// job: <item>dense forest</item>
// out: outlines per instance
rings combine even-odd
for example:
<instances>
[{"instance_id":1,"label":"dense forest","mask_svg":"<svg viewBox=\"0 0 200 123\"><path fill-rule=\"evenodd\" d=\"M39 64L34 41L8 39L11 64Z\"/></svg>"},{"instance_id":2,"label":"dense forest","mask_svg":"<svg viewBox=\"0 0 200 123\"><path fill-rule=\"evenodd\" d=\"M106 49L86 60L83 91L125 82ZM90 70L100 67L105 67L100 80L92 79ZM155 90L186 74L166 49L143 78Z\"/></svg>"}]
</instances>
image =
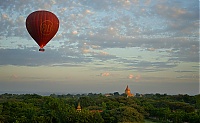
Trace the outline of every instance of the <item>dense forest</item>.
<instances>
[{"instance_id":1,"label":"dense forest","mask_svg":"<svg viewBox=\"0 0 200 123\"><path fill-rule=\"evenodd\" d=\"M142 95L138 94L134 97L129 97L127 98L125 94L120 94L116 92L108 95L88 93L90 94L80 94L74 95L70 94L62 95L51 94L50 96L43 96L35 94L10 94L6 93L0 95L0 123L143 123L148 120L149 121L167 123L171 122L176 123L181 123L185 122L194 123L200 123L200 95L191 96L189 95L178 95L156 94L148 94ZM79 103L81 107L81 111L77 111L77 107Z\"/></svg>"}]
</instances>

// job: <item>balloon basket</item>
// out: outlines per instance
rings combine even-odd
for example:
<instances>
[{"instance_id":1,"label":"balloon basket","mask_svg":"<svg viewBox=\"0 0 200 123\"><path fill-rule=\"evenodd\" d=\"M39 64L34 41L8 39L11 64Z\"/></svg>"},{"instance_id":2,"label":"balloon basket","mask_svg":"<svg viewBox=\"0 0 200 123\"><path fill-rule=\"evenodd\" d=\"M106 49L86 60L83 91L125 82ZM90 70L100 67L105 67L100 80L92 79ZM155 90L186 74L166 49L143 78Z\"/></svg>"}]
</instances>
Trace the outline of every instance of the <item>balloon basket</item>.
<instances>
[{"instance_id":1,"label":"balloon basket","mask_svg":"<svg viewBox=\"0 0 200 123\"><path fill-rule=\"evenodd\" d=\"M46 50L42 48L39 49L40 52L44 52Z\"/></svg>"}]
</instances>

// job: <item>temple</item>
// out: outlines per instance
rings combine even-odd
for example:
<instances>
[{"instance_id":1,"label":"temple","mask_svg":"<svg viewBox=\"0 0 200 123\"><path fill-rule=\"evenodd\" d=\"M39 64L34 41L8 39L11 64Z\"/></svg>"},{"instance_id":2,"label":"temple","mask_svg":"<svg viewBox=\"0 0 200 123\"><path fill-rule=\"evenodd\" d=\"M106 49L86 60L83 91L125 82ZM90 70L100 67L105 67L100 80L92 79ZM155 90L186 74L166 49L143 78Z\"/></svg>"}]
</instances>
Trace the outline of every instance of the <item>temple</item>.
<instances>
[{"instance_id":1,"label":"temple","mask_svg":"<svg viewBox=\"0 0 200 123\"><path fill-rule=\"evenodd\" d=\"M77 111L81 111L81 109L80 102L79 102L77 107Z\"/></svg>"},{"instance_id":2,"label":"temple","mask_svg":"<svg viewBox=\"0 0 200 123\"><path fill-rule=\"evenodd\" d=\"M128 84L125 90L125 93L127 97L134 97L134 94L132 94L129 87L128 88Z\"/></svg>"}]
</instances>

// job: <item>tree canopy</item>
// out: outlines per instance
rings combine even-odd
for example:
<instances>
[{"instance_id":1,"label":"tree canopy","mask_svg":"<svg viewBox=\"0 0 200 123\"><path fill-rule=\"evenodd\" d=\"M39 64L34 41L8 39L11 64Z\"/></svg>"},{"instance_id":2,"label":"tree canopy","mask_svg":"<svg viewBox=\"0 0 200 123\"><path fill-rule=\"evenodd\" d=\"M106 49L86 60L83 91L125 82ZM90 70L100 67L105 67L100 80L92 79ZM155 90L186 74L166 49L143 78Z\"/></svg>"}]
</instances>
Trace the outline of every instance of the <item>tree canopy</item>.
<instances>
[{"instance_id":1,"label":"tree canopy","mask_svg":"<svg viewBox=\"0 0 200 123\"><path fill-rule=\"evenodd\" d=\"M107 97L101 94L95 94L79 95L81 94L73 95L69 94L65 95L60 95L52 94L49 96L43 96L35 94L23 94L19 95L15 94L0 94L0 123L37 123L121 123L125 122L134 123L142 123L147 119L156 121L161 122L172 122L179 123L183 122L198 123L200 122L200 95L191 96L187 95L146 94L147 95L136 97L128 97L115 92L116 93L109 97ZM77 112L76 108L79 101L82 109L83 110Z\"/></svg>"}]
</instances>

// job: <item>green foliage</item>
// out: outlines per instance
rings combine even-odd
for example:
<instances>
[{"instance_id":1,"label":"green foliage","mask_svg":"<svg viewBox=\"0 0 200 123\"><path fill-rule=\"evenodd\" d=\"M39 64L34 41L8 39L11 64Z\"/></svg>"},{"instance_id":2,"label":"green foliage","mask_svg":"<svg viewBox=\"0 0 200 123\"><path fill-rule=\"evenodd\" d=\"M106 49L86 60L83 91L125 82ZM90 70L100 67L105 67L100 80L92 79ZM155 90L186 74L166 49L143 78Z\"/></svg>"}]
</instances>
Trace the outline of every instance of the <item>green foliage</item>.
<instances>
[{"instance_id":1,"label":"green foliage","mask_svg":"<svg viewBox=\"0 0 200 123\"><path fill-rule=\"evenodd\" d=\"M148 94L141 97L132 97L128 98L116 92L113 96L109 97L104 96L101 94L94 94L90 93L87 95L69 95L71 94L63 95L59 95L53 94L49 96L42 96L35 94L25 94L20 95L12 94L4 94L0 95L0 123L65 123L123 123L127 122L131 123L139 123L144 122L144 119L154 120L165 123L169 122L180 123L185 122L196 123L200 123L200 95L193 96L185 95ZM82 109L81 111L76 111L77 103L80 102Z\"/></svg>"},{"instance_id":2,"label":"green foliage","mask_svg":"<svg viewBox=\"0 0 200 123\"><path fill-rule=\"evenodd\" d=\"M200 94L195 96L196 102L196 106L195 104L196 108L198 108L200 111Z\"/></svg>"}]
</instances>

